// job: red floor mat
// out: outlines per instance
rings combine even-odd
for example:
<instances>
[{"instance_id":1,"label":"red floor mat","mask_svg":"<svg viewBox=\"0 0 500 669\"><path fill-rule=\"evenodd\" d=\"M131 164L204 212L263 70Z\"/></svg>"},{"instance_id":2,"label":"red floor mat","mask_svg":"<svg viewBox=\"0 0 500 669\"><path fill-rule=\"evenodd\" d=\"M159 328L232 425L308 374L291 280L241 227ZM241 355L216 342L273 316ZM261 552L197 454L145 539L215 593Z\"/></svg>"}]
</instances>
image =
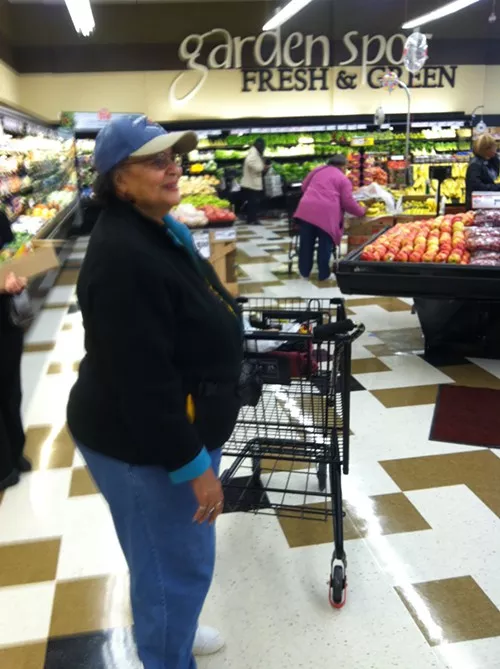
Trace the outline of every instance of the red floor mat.
<instances>
[{"instance_id":1,"label":"red floor mat","mask_svg":"<svg viewBox=\"0 0 500 669\"><path fill-rule=\"evenodd\" d=\"M455 385L441 385L439 390L429 438L435 441L456 443L482 447L500 448L500 390L467 387Z\"/></svg>"}]
</instances>

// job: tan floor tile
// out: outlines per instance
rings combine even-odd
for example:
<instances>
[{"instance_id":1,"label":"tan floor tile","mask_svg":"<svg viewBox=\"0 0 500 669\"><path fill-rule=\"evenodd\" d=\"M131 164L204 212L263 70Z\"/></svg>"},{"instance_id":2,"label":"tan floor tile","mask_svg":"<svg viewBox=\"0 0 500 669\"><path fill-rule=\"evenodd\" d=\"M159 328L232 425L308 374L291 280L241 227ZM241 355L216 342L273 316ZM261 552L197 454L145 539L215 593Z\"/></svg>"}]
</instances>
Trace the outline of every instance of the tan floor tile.
<instances>
[{"instance_id":1,"label":"tan floor tile","mask_svg":"<svg viewBox=\"0 0 500 669\"><path fill-rule=\"evenodd\" d=\"M266 472L283 471L296 471L303 470L308 468L308 463L300 461L285 460L281 459L263 458L261 461L261 466L262 470Z\"/></svg>"},{"instance_id":2,"label":"tan floor tile","mask_svg":"<svg viewBox=\"0 0 500 669\"><path fill-rule=\"evenodd\" d=\"M99 492L87 468L77 468L73 470L69 496L72 497L83 496L95 494Z\"/></svg>"},{"instance_id":3,"label":"tan floor tile","mask_svg":"<svg viewBox=\"0 0 500 669\"><path fill-rule=\"evenodd\" d=\"M390 356L394 355L394 350L386 344L372 344L370 345L365 345L365 348L374 355L378 357Z\"/></svg>"},{"instance_id":4,"label":"tan floor tile","mask_svg":"<svg viewBox=\"0 0 500 669\"><path fill-rule=\"evenodd\" d=\"M47 374L51 375L56 374L60 374L62 371L62 364L57 362L51 362L48 369Z\"/></svg>"},{"instance_id":5,"label":"tan floor tile","mask_svg":"<svg viewBox=\"0 0 500 669\"><path fill-rule=\"evenodd\" d=\"M297 517L285 517L278 512L278 519L287 540L289 547L294 548L317 545L328 543L332 543L334 538L332 519L322 520L305 520L301 517L302 511L302 507L298 507L297 512ZM362 538L360 532L353 523L349 515L344 518L344 539L349 540ZM321 503L316 505L308 505L310 509L316 507L321 510L325 505Z\"/></svg>"},{"instance_id":6,"label":"tan floor tile","mask_svg":"<svg viewBox=\"0 0 500 669\"><path fill-rule=\"evenodd\" d=\"M34 470L43 469L51 469L71 467L73 462L74 454L74 443L66 427L65 427L53 438L51 437L52 431L52 427L48 426L38 426L29 428L26 434L26 441L25 454L32 462Z\"/></svg>"},{"instance_id":7,"label":"tan floor tile","mask_svg":"<svg viewBox=\"0 0 500 669\"><path fill-rule=\"evenodd\" d=\"M438 636L431 630L421 618L409 600L402 588L397 587L396 590L428 642L432 647L445 643L456 643L500 636L500 612L472 577L465 576L456 578L417 584L412 587L424 602L425 610L429 611L433 621L442 633Z\"/></svg>"},{"instance_id":8,"label":"tan floor tile","mask_svg":"<svg viewBox=\"0 0 500 669\"><path fill-rule=\"evenodd\" d=\"M402 352L408 352L423 351L424 347L424 340L420 327L413 328L401 328L373 331L370 333L387 346L390 352L389 355Z\"/></svg>"},{"instance_id":9,"label":"tan floor tile","mask_svg":"<svg viewBox=\"0 0 500 669\"><path fill-rule=\"evenodd\" d=\"M60 310L62 309L67 310L72 305L69 303L48 303L50 304L45 303L44 305L43 303L42 309L47 310Z\"/></svg>"},{"instance_id":10,"label":"tan floor tile","mask_svg":"<svg viewBox=\"0 0 500 669\"><path fill-rule=\"evenodd\" d=\"M351 365L351 373L355 375L356 374L360 374L380 372L391 371L391 369L380 360L376 358L368 358L366 359L360 359L352 360Z\"/></svg>"},{"instance_id":11,"label":"tan floor tile","mask_svg":"<svg viewBox=\"0 0 500 669\"><path fill-rule=\"evenodd\" d=\"M131 623L128 578L120 576L111 576L69 581L57 582L50 632L50 637L56 637L73 635L105 629L128 627Z\"/></svg>"},{"instance_id":12,"label":"tan floor tile","mask_svg":"<svg viewBox=\"0 0 500 669\"><path fill-rule=\"evenodd\" d=\"M375 390L369 391L387 408L392 408L408 406L415 406L429 404L434 404L436 400L438 389L438 385L428 385L409 387L391 389Z\"/></svg>"},{"instance_id":13,"label":"tan floor tile","mask_svg":"<svg viewBox=\"0 0 500 669\"><path fill-rule=\"evenodd\" d=\"M40 541L0 545L0 587L4 587L49 581L55 581L61 541L60 538Z\"/></svg>"},{"instance_id":14,"label":"tan floor tile","mask_svg":"<svg viewBox=\"0 0 500 669\"><path fill-rule=\"evenodd\" d=\"M52 375L53 374L59 374L68 372L79 372L80 362L77 361L69 364L65 364L58 362L54 362L50 363L47 373Z\"/></svg>"},{"instance_id":15,"label":"tan floor tile","mask_svg":"<svg viewBox=\"0 0 500 669\"><path fill-rule=\"evenodd\" d=\"M348 507L348 512L361 535L366 536L371 532L380 532L385 535L419 531L432 529L416 508L403 493L394 493L392 494L380 495L371 497L372 507L370 517L364 517L360 511L353 507ZM372 527L374 517L378 521L376 527Z\"/></svg>"},{"instance_id":16,"label":"tan floor tile","mask_svg":"<svg viewBox=\"0 0 500 669\"><path fill-rule=\"evenodd\" d=\"M79 269L63 269L60 273L55 284L57 286L67 286L76 285L79 275Z\"/></svg>"},{"instance_id":17,"label":"tan floor tile","mask_svg":"<svg viewBox=\"0 0 500 669\"><path fill-rule=\"evenodd\" d=\"M403 491L419 490L457 485L467 485L483 502L494 513L500 517L500 487L498 483L500 479L500 458L496 457L490 450L476 450L468 452L384 461L379 463Z\"/></svg>"},{"instance_id":18,"label":"tan floor tile","mask_svg":"<svg viewBox=\"0 0 500 669\"><path fill-rule=\"evenodd\" d=\"M55 346L55 342L43 342L39 343L29 343L24 345L24 353L48 352L54 350Z\"/></svg>"},{"instance_id":19,"label":"tan floor tile","mask_svg":"<svg viewBox=\"0 0 500 669\"><path fill-rule=\"evenodd\" d=\"M379 533L385 535L419 531L431 529L429 525L410 501L403 493L371 496L371 512L369 517L364 516L361 511L346 503L345 507L344 530L346 540L366 537L370 532ZM331 519L325 522L317 521L305 521L301 518L302 506L297 512L297 518L283 517L278 513L279 521L290 547L293 548L333 542L333 528ZM303 507L323 509L323 504L312 505ZM377 521L374 527L374 517Z\"/></svg>"},{"instance_id":20,"label":"tan floor tile","mask_svg":"<svg viewBox=\"0 0 500 669\"><path fill-rule=\"evenodd\" d=\"M0 667L3 669L44 669L46 653L47 642L39 642L41 643L25 644L22 646L17 646L0 648Z\"/></svg>"},{"instance_id":21,"label":"tan floor tile","mask_svg":"<svg viewBox=\"0 0 500 669\"><path fill-rule=\"evenodd\" d=\"M500 379L474 364L466 364L464 365L458 365L439 367L440 370L451 378L458 384L466 387L479 388L500 389Z\"/></svg>"}]
</instances>

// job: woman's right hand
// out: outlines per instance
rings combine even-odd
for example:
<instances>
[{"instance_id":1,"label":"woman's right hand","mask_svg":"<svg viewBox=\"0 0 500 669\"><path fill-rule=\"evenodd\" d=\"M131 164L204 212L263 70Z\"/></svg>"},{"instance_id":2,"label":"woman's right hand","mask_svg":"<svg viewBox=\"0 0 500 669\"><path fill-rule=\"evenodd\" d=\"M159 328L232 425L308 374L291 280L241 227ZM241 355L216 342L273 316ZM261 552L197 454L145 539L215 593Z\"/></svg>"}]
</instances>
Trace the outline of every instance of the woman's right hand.
<instances>
[{"instance_id":1,"label":"woman's right hand","mask_svg":"<svg viewBox=\"0 0 500 669\"><path fill-rule=\"evenodd\" d=\"M10 273L6 275L4 285L0 287L0 291L12 295L17 295L23 292L27 285L27 278L17 277L12 271Z\"/></svg>"},{"instance_id":2,"label":"woman's right hand","mask_svg":"<svg viewBox=\"0 0 500 669\"><path fill-rule=\"evenodd\" d=\"M222 485L220 481L217 477L211 466L205 473L190 482L195 496L198 502L199 507L194 517L193 521L199 524L207 522L211 525L223 511L224 501L224 497Z\"/></svg>"}]
</instances>

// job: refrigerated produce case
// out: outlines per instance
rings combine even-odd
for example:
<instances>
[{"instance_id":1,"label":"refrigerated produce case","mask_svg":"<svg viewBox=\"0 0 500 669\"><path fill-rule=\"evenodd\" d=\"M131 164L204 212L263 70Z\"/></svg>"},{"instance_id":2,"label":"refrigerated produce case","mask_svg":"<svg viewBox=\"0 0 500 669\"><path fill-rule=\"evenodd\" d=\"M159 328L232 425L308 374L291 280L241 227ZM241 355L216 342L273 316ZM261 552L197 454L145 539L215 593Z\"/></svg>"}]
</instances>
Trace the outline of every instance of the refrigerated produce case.
<instances>
[{"instance_id":1,"label":"refrigerated produce case","mask_svg":"<svg viewBox=\"0 0 500 669\"><path fill-rule=\"evenodd\" d=\"M493 299L500 299L500 267L483 267L472 265L458 265L431 263L390 263L362 261L360 257L364 248L386 232L389 228L385 228L360 247L353 251L338 263L336 274L338 285L344 294L373 295L400 297L427 297L435 299L455 299L489 301Z\"/></svg>"},{"instance_id":2,"label":"refrigerated produce case","mask_svg":"<svg viewBox=\"0 0 500 669\"><path fill-rule=\"evenodd\" d=\"M10 221L15 238L14 243L38 240L60 240L55 249L63 258L66 251L63 242L67 238L78 210L78 193L76 181L74 139L71 132L56 129L39 120L6 106L0 106L0 124L3 131L0 137L0 207ZM47 275L42 275L31 281L29 288L37 306L54 283L58 271L52 271Z\"/></svg>"},{"instance_id":3,"label":"refrigerated produce case","mask_svg":"<svg viewBox=\"0 0 500 669\"><path fill-rule=\"evenodd\" d=\"M362 250L386 232L386 228L371 238L366 244L350 253L338 263L336 274L338 286L344 294L386 296L412 298L425 340L425 351L429 353L444 346L450 351L457 347L463 352L470 355L500 356L500 266L459 265L455 264L392 262L373 262L361 260Z\"/></svg>"}]
</instances>

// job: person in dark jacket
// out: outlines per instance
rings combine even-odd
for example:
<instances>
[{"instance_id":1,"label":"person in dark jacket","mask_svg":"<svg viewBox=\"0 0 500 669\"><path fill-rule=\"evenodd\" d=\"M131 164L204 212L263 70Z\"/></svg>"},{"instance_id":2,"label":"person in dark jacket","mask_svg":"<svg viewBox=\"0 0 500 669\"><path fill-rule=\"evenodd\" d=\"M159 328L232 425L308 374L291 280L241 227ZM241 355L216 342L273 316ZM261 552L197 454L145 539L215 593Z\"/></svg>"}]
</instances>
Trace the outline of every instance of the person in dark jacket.
<instances>
[{"instance_id":1,"label":"person in dark jacket","mask_svg":"<svg viewBox=\"0 0 500 669\"><path fill-rule=\"evenodd\" d=\"M96 139L95 166L99 174L96 194L105 205L93 231L78 282L78 298L84 320L86 354L68 404L68 425L95 481L109 504L115 527L130 570L132 607L139 655L145 669L194 669L193 650L207 654L220 649L223 644L217 631L198 627L198 618L211 583L215 559L214 522L223 510L223 491L218 475L222 444L231 436L240 406L238 387L243 351L242 325L237 304L223 287L209 263L199 257L188 229L168 213L180 200L178 184L181 173L178 156L194 149L198 141L194 133L166 133L161 127L143 118L125 116L109 123Z\"/></svg>"},{"instance_id":2,"label":"person in dark jacket","mask_svg":"<svg viewBox=\"0 0 500 669\"><path fill-rule=\"evenodd\" d=\"M31 464L23 455L25 439L21 413L22 392L21 387L21 362L23 347L23 330L11 323L9 313L10 300L12 296L21 293L26 287L26 279L17 277L11 272L0 287L0 492L18 483L20 472L26 472L31 470ZM0 212L0 249L14 240L9 220L4 212Z\"/></svg>"},{"instance_id":3,"label":"person in dark jacket","mask_svg":"<svg viewBox=\"0 0 500 669\"><path fill-rule=\"evenodd\" d=\"M499 176L500 172L500 161L497 151L497 143L494 137L488 134L483 134L474 142L473 149L474 155L468 167L466 175L466 205L468 209L472 209L472 193L475 191L491 191L496 192L500 191L500 184L495 183Z\"/></svg>"}]
</instances>

